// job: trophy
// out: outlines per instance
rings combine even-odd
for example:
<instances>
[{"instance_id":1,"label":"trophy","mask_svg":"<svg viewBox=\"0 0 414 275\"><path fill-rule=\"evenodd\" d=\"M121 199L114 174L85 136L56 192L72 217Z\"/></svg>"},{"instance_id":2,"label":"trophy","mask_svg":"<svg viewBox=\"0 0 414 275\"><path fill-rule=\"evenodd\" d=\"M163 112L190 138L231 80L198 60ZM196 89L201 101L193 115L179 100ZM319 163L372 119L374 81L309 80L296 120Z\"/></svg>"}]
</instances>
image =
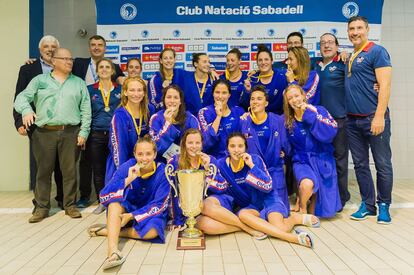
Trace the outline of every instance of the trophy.
<instances>
[{"instance_id":1,"label":"trophy","mask_svg":"<svg viewBox=\"0 0 414 275\"><path fill-rule=\"evenodd\" d=\"M179 232L178 236L177 245L177 250L194 250L205 249L205 240L203 232L194 227L196 223L195 217L201 213L203 206L203 200L207 193L209 183L205 184L205 176L211 176L213 180L217 173L217 169L215 165L209 164L208 170L199 170L189 169L174 171L173 165L168 164L165 169L165 173L168 181L174 190L175 194L174 197L179 196L179 205L183 213L187 218L186 222L187 228Z\"/></svg>"}]
</instances>

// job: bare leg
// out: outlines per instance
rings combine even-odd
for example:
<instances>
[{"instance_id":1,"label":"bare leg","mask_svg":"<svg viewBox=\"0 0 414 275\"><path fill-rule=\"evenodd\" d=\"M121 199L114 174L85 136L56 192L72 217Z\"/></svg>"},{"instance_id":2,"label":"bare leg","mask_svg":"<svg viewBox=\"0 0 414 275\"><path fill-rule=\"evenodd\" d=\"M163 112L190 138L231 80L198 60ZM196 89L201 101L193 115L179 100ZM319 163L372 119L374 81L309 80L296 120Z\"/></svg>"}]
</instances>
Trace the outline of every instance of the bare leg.
<instances>
[{"instance_id":1,"label":"bare leg","mask_svg":"<svg viewBox=\"0 0 414 275\"><path fill-rule=\"evenodd\" d=\"M265 233L271 236L290 242L295 243L299 243L297 235L293 233L289 233L284 231L280 229L274 225L260 218L260 214L256 210L250 209L244 209L239 212L239 216L242 222L243 222L255 229ZM283 221L283 217L281 214L274 212L274 219L282 219ZM277 217L278 214L281 217Z\"/></svg>"},{"instance_id":2,"label":"bare leg","mask_svg":"<svg viewBox=\"0 0 414 275\"><path fill-rule=\"evenodd\" d=\"M225 228L228 230L232 230L236 227L244 231L253 236L258 236L263 235L242 222L240 220L235 214L225 208L221 206L219 200L213 197L209 197L204 200L204 205L203 209L202 214L210 218L210 220L204 220L202 226L207 227L207 230L214 231L212 227L218 223L208 225L204 224L212 220L214 220L230 227ZM224 229L221 225L218 229ZM199 226L201 230L205 229ZM229 232L234 232L233 230Z\"/></svg>"},{"instance_id":3,"label":"bare leg","mask_svg":"<svg viewBox=\"0 0 414 275\"><path fill-rule=\"evenodd\" d=\"M307 214L307 205L308 201L312 195L313 193L313 186L314 186L313 182L309 179L303 179L300 183L299 187L300 207L300 212L303 214Z\"/></svg>"},{"instance_id":4,"label":"bare leg","mask_svg":"<svg viewBox=\"0 0 414 275\"><path fill-rule=\"evenodd\" d=\"M205 233L209 235L216 235L230 233L239 231L242 230L238 227L226 224L219 221L217 221L207 216L201 215L197 219L197 223L196 227L201 230Z\"/></svg>"},{"instance_id":5,"label":"bare leg","mask_svg":"<svg viewBox=\"0 0 414 275\"><path fill-rule=\"evenodd\" d=\"M313 194L311 198L311 201L309 207L309 212L314 215L315 211L316 203L316 194Z\"/></svg>"},{"instance_id":6,"label":"bare leg","mask_svg":"<svg viewBox=\"0 0 414 275\"><path fill-rule=\"evenodd\" d=\"M108 205L107 224L107 229L101 231L106 231L107 238L108 244L108 250L107 252L109 257L114 251L118 250L118 246L119 238L121 227L121 220L120 215L125 212L125 210L121 205L120 203L112 203ZM106 232L102 232L102 234L104 233Z\"/></svg>"}]
</instances>

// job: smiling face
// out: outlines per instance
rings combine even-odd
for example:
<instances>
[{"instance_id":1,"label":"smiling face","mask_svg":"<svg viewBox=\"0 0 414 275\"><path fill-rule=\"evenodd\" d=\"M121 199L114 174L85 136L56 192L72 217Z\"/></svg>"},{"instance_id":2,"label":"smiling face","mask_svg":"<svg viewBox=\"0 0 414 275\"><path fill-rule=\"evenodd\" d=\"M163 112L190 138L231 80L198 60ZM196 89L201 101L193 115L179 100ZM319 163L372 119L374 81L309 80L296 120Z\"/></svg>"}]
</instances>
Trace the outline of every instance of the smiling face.
<instances>
[{"instance_id":1,"label":"smiling face","mask_svg":"<svg viewBox=\"0 0 414 275\"><path fill-rule=\"evenodd\" d=\"M294 53L292 52L294 51L289 51L288 56L288 58L286 62L290 68L294 71L298 68L298 61Z\"/></svg>"},{"instance_id":2,"label":"smiling face","mask_svg":"<svg viewBox=\"0 0 414 275\"><path fill-rule=\"evenodd\" d=\"M137 60L130 60L127 67L127 72L129 77L139 77L141 75L142 69L142 68L140 64Z\"/></svg>"},{"instance_id":3,"label":"smiling face","mask_svg":"<svg viewBox=\"0 0 414 275\"><path fill-rule=\"evenodd\" d=\"M97 69L97 73L100 79L110 79L113 73L114 73L113 68L111 63L105 60L101 60L103 61L100 61L98 66Z\"/></svg>"},{"instance_id":4,"label":"smiling face","mask_svg":"<svg viewBox=\"0 0 414 275\"><path fill-rule=\"evenodd\" d=\"M356 20L348 24L348 35L349 39L354 46L355 48L359 48L363 46L368 40L369 27L368 26L364 21L360 20Z\"/></svg>"},{"instance_id":5,"label":"smiling face","mask_svg":"<svg viewBox=\"0 0 414 275\"><path fill-rule=\"evenodd\" d=\"M224 105L227 105L228 101L228 100L230 97L230 93L228 89L227 85L223 84L217 84L214 90L213 94L214 102L220 102Z\"/></svg>"},{"instance_id":6,"label":"smiling face","mask_svg":"<svg viewBox=\"0 0 414 275\"><path fill-rule=\"evenodd\" d=\"M320 38L320 42L321 54L323 58L327 58L331 59L332 58L337 54L338 50L338 45L336 45L336 41L334 36L329 34L325 34Z\"/></svg>"},{"instance_id":7,"label":"smiling face","mask_svg":"<svg viewBox=\"0 0 414 275\"><path fill-rule=\"evenodd\" d=\"M156 157L156 153L152 144L148 142L139 142L136 147L134 156L138 164L142 165L144 169L150 169L152 164Z\"/></svg>"},{"instance_id":8,"label":"smiling face","mask_svg":"<svg viewBox=\"0 0 414 275\"><path fill-rule=\"evenodd\" d=\"M137 104L139 104L143 99L145 95L145 89L143 85L140 81L136 80L134 80L129 82L124 93L128 100L128 103Z\"/></svg>"},{"instance_id":9,"label":"smiling face","mask_svg":"<svg viewBox=\"0 0 414 275\"><path fill-rule=\"evenodd\" d=\"M261 52L257 55L257 64L260 72L265 74L270 72L272 69L272 59L268 52L263 52L265 51Z\"/></svg>"},{"instance_id":10,"label":"smiling face","mask_svg":"<svg viewBox=\"0 0 414 275\"><path fill-rule=\"evenodd\" d=\"M199 133L196 133L192 134L188 134L185 142L185 146L188 156L193 158L197 156L197 153L202 151L202 138L200 134Z\"/></svg>"},{"instance_id":11,"label":"smiling face","mask_svg":"<svg viewBox=\"0 0 414 275\"><path fill-rule=\"evenodd\" d=\"M233 72L240 70L240 60L237 55L238 54L232 53L228 53L226 57L226 67L227 69L230 73Z\"/></svg>"},{"instance_id":12,"label":"smiling face","mask_svg":"<svg viewBox=\"0 0 414 275\"><path fill-rule=\"evenodd\" d=\"M167 50L163 52L161 57L160 58L159 62L163 67L163 68L167 70L171 70L174 68L176 61L174 53L172 50Z\"/></svg>"},{"instance_id":13,"label":"smiling face","mask_svg":"<svg viewBox=\"0 0 414 275\"><path fill-rule=\"evenodd\" d=\"M302 39L298 36L291 36L287 41L287 48L288 50L293 47L299 47L303 46L301 40Z\"/></svg>"},{"instance_id":14,"label":"smiling face","mask_svg":"<svg viewBox=\"0 0 414 275\"><path fill-rule=\"evenodd\" d=\"M173 88L169 88L166 92L164 102L166 110L167 109L171 109L178 110L181 104L180 94L177 90Z\"/></svg>"},{"instance_id":15,"label":"smiling face","mask_svg":"<svg viewBox=\"0 0 414 275\"><path fill-rule=\"evenodd\" d=\"M105 43L103 40L99 39L91 39L89 43L89 50L91 57L95 60L103 58L106 48Z\"/></svg>"},{"instance_id":16,"label":"smiling face","mask_svg":"<svg viewBox=\"0 0 414 275\"><path fill-rule=\"evenodd\" d=\"M41 45L39 49L40 54L43 60L47 63L51 64L52 60L51 62L53 52L58 48L58 46L56 42L48 41L44 41Z\"/></svg>"},{"instance_id":17,"label":"smiling face","mask_svg":"<svg viewBox=\"0 0 414 275\"><path fill-rule=\"evenodd\" d=\"M204 73L208 73L210 68L210 61L208 56L206 55L200 55L198 61L194 63L194 65L196 69L196 71L202 72Z\"/></svg>"},{"instance_id":18,"label":"smiling face","mask_svg":"<svg viewBox=\"0 0 414 275\"><path fill-rule=\"evenodd\" d=\"M72 70L73 65L73 61L71 53L69 50L62 48L58 48L57 50L56 48L54 55L52 59L52 63L54 70L54 71L66 74L69 74Z\"/></svg>"},{"instance_id":19,"label":"smiling face","mask_svg":"<svg viewBox=\"0 0 414 275\"><path fill-rule=\"evenodd\" d=\"M246 146L245 141L242 137L238 136L233 136L235 137L231 137L228 141L228 145L227 148L231 159L234 160L238 161L240 158L240 156L241 154L246 152Z\"/></svg>"},{"instance_id":20,"label":"smiling face","mask_svg":"<svg viewBox=\"0 0 414 275\"><path fill-rule=\"evenodd\" d=\"M268 103L266 99L266 97L262 91L254 91L251 93L250 102L250 107L252 112L255 113L260 113L265 112L265 108L267 107Z\"/></svg>"},{"instance_id":21,"label":"smiling face","mask_svg":"<svg viewBox=\"0 0 414 275\"><path fill-rule=\"evenodd\" d=\"M306 102L306 99L304 95L301 91L301 90L295 87L290 89L285 92L285 98L290 106L293 110L298 110L301 103Z\"/></svg>"}]
</instances>

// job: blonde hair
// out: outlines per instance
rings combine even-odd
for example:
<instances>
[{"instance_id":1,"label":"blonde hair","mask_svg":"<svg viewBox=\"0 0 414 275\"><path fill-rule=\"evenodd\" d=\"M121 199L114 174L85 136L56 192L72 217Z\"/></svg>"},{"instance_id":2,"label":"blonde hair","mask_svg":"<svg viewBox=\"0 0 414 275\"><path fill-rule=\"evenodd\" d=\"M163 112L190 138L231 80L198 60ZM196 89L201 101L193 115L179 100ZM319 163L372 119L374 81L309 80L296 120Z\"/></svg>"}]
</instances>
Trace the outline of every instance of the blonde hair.
<instances>
[{"instance_id":1,"label":"blonde hair","mask_svg":"<svg viewBox=\"0 0 414 275\"><path fill-rule=\"evenodd\" d=\"M180 153L178 161L178 168L181 169L190 169L191 165L189 157L186 149L186 141L187 137L191 134L199 134L201 138L201 142L203 143L203 137L201 131L195 128L188 128L184 133L181 139L180 144Z\"/></svg>"},{"instance_id":2,"label":"blonde hair","mask_svg":"<svg viewBox=\"0 0 414 275\"><path fill-rule=\"evenodd\" d=\"M285 127L289 130L287 131L292 132L293 127L293 123L295 120L294 114L295 114L293 109L290 105L287 98L287 94L290 90L294 89L298 89L301 93L304 98L304 102L308 103L307 102L306 96L304 91L301 86L295 84L291 84L284 90L283 95L283 106L285 121Z\"/></svg>"},{"instance_id":3,"label":"blonde hair","mask_svg":"<svg viewBox=\"0 0 414 275\"><path fill-rule=\"evenodd\" d=\"M140 112L139 116L144 120L146 124L148 124L149 116L149 110L148 106L149 102L148 98L147 87L145 82L143 79L136 77L127 77L124 82L122 86L121 99L121 106L126 106L128 102L128 99L125 93L128 89L129 84L132 82L136 81L140 83L143 86L144 94L143 98L139 104L140 106Z\"/></svg>"},{"instance_id":4,"label":"blonde hair","mask_svg":"<svg viewBox=\"0 0 414 275\"><path fill-rule=\"evenodd\" d=\"M302 86L305 84L309 77L310 69L310 59L309 54L307 49L303 47L291 47L288 52L292 52L296 58L298 63L294 73L296 74L299 85Z\"/></svg>"}]
</instances>

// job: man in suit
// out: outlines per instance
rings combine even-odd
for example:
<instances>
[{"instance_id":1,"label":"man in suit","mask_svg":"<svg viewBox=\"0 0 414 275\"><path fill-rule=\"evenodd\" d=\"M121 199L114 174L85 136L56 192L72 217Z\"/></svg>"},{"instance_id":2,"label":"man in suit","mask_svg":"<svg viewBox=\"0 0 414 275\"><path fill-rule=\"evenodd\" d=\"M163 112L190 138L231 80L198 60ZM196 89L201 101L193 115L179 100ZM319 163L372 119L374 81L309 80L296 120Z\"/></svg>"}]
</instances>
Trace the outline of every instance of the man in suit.
<instances>
[{"instance_id":1,"label":"man in suit","mask_svg":"<svg viewBox=\"0 0 414 275\"><path fill-rule=\"evenodd\" d=\"M54 37L50 35L45 35L39 42L39 49L40 57L32 63L21 66L16 86L15 97L23 91L34 77L40 74L46 73L50 73L52 69L52 54L59 46L59 41ZM23 124L22 119L22 115L20 114L13 108L13 113L15 126L19 134L23 136L28 136L30 141L30 188L34 190L36 181L36 174L37 168L33 153L32 135L35 125L27 129ZM62 180L62 176L57 157L54 174L57 190L57 194L56 199L58 203L58 206L62 208L63 195Z\"/></svg>"},{"instance_id":2,"label":"man in suit","mask_svg":"<svg viewBox=\"0 0 414 275\"><path fill-rule=\"evenodd\" d=\"M73 65L72 73L77 76L85 80L87 86L96 83L99 79L96 70L96 63L103 58L106 50L106 41L101 35L95 35L89 38L89 48L90 58L76 58ZM91 161L84 152L84 148L82 148L81 156L79 165L80 181L79 186L80 194L80 198L77 203L77 207L82 208L88 207L91 204L90 200L92 173L92 166ZM125 77L119 65L115 64L116 73L113 77L113 81L117 81L121 85ZM99 207L94 213L100 213L105 210L103 207Z\"/></svg>"}]
</instances>

